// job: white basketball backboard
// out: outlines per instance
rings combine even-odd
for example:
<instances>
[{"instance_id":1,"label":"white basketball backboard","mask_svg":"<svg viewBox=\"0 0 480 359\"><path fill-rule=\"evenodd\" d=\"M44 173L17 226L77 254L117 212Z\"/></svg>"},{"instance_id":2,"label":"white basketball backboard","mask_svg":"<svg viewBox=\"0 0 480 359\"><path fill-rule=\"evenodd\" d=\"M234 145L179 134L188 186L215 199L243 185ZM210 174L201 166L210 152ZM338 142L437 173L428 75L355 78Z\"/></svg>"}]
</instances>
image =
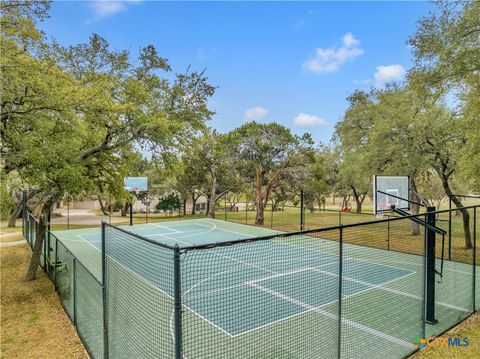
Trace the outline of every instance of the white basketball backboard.
<instances>
[{"instance_id":1,"label":"white basketball backboard","mask_svg":"<svg viewBox=\"0 0 480 359\"><path fill-rule=\"evenodd\" d=\"M130 192L143 192L148 190L148 178L146 177L125 177L124 180L124 189Z\"/></svg>"},{"instance_id":2,"label":"white basketball backboard","mask_svg":"<svg viewBox=\"0 0 480 359\"><path fill-rule=\"evenodd\" d=\"M393 204L397 208L405 210L409 210L410 208L408 200L409 200L410 187L409 186L410 181L408 176L389 176L373 175L373 200L374 214L390 211Z\"/></svg>"}]
</instances>

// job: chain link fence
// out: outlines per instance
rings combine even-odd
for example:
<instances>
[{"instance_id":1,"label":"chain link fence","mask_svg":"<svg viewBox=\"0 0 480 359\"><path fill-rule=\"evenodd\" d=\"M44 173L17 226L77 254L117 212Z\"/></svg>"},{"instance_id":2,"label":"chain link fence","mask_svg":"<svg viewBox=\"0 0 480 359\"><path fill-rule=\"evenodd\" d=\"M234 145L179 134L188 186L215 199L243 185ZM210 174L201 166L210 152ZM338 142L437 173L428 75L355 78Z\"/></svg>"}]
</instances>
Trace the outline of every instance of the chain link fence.
<instances>
[{"instance_id":1,"label":"chain link fence","mask_svg":"<svg viewBox=\"0 0 480 359\"><path fill-rule=\"evenodd\" d=\"M478 273L478 229L480 206L462 207L469 215L468 236L461 217L456 220L455 209L434 212L435 225L446 230L446 237L435 233L433 257L427 256L429 228L412 221L415 217L425 223L427 214L378 220L371 216L362 223L349 223L318 229L194 245L178 242L152 240L148 235L135 234L114 225L103 223L101 240L87 245L84 237L66 241L72 231L59 231L46 233L41 264L54 283L62 304L92 357L118 358L305 358L404 357L416 350L415 339L439 335L480 308L480 284ZM23 219L23 234L33 249L37 220L29 213ZM286 229L294 225L278 218L279 228ZM426 310L430 303L437 323L429 318ZM246 205L246 224L255 218ZM308 228L309 216L298 211L297 215L305 220L304 226ZM228 219L229 212L219 208ZM281 215L272 210L271 217ZM93 231L84 236L99 234Z\"/></svg>"}]
</instances>

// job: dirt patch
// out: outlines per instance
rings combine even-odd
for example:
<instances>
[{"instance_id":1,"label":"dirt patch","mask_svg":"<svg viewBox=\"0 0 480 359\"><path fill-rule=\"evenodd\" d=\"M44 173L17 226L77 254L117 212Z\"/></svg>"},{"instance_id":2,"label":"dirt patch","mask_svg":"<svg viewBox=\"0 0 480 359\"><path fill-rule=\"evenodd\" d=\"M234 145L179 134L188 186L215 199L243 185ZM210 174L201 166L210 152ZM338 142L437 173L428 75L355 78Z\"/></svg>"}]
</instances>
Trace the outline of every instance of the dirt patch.
<instances>
[{"instance_id":1,"label":"dirt patch","mask_svg":"<svg viewBox=\"0 0 480 359\"><path fill-rule=\"evenodd\" d=\"M1 233L0 231L0 243L5 243L18 241L22 239L22 233L17 231L18 232L3 232L3 228Z\"/></svg>"}]
</instances>

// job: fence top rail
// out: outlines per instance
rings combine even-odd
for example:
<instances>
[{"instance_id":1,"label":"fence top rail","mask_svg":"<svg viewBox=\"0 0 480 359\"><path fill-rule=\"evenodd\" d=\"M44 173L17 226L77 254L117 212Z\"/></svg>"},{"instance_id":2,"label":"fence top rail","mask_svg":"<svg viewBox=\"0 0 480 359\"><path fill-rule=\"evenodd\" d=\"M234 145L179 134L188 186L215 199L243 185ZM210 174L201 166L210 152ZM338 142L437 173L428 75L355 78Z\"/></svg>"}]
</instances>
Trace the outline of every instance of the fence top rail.
<instances>
[{"instance_id":1,"label":"fence top rail","mask_svg":"<svg viewBox=\"0 0 480 359\"><path fill-rule=\"evenodd\" d=\"M457 194L453 194L448 197L454 196L457 197L462 197L476 199L480 199L480 195L473 195Z\"/></svg>"},{"instance_id":2,"label":"fence top rail","mask_svg":"<svg viewBox=\"0 0 480 359\"><path fill-rule=\"evenodd\" d=\"M28 216L32 218L37 222L39 222L39 219L34 216L31 212L27 211Z\"/></svg>"},{"instance_id":3,"label":"fence top rail","mask_svg":"<svg viewBox=\"0 0 480 359\"><path fill-rule=\"evenodd\" d=\"M105 222L101 222L104 226L114 228L114 229L129 235L137 239L162 247L166 248L170 250L175 250L176 246L169 245L164 243L155 241L143 236L139 235L117 226L109 224Z\"/></svg>"},{"instance_id":4,"label":"fence top rail","mask_svg":"<svg viewBox=\"0 0 480 359\"><path fill-rule=\"evenodd\" d=\"M385 219L347 224L325 227L314 229L282 233L272 235L255 237L222 242L218 242L180 247L180 250L184 252L194 250L211 249L217 247L228 246L242 243L257 242L255 241L269 240L277 238L286 238L298 235L306 235L336 230L342 230L346 228L349 228L365 226L376 224L405 220L413 218L423 217L428 213L423 213L419 214L415 214L399 217L393 217ZM431 214L438 214L450 212L454 212L460 209L467 209L480 208L480 205L474 205L470 206L453 209L439 210L440 211L431 212Z\"/></svg>"}]
</instances>

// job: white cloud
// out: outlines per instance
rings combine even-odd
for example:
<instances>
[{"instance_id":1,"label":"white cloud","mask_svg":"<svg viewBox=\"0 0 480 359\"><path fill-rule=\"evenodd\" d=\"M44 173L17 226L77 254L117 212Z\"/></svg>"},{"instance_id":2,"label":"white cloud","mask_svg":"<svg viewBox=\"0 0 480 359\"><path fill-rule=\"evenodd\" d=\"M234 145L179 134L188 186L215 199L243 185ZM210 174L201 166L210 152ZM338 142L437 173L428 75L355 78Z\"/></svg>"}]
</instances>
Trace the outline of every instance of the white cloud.
<instances>
[{"instance_id":1,"label":"white cloud","mask_svg":"<svg viewBox=\"0 0 480 359\"><path fill-rule=\"evenodd\" d=\"M87 4L91 10L93 14L93 18L89 21L96 21L106 17L108 17L116 14L127 9L128 5L132 3L137 3L142 2L137 0L121 1L95 0L97 1L92 1Z\"/></svg>"},{"instance_id":2,"label":"white cloud","mask_svg":"<svg viewBox=\"0 0 480 359\"><path fill-rule=\"evenodd\" d=\"M352 47L356 47L358 44L359 46L360 41L354 37L351 33L348 33L343 36L343 40L344 46L349 48Z\"/></svg>"},{"instance_id":3,"label":"white cloud","mask_svg":"<svg viewBox=\"0 0 480 359\"><path fill-rule=\"evenodd\" d=\"M396 81L401 80L405 77L406 71L402 65L396 64L394 65L390 65L386 66L382 65L377 67L374 76L376 86L382 86L386 83L392 81Z\"/></svg>"},{"instance_id":4,"label":"white cloud","mask_svg":"<svg viewBox=\"0 0 480 359\"><path fill-rule=\"evenodd\" d=\"M328 48L317 48L315 57L305 62L303 66L307 71L315 73L327 73L336 71L346 62L360 56L364 53L363 49L359 47L360 41L354 37L351 33L346 33L342 39L342 46L340 47L335 45Z\"/></svg>"},{"instance_id":5,"label":"white cloud","mask_svg":"<svg viewBox=\"0 0 480 359\"><path fill-rule=\"evenodd\" d=\"M294 123L295 125L301 127L306 127L323 126L327 124L327 121L317 116L303 113L300 113L296 118L295 116Z\"/></svg>"},{"instance_id":6,"label":"white cloud","mask_svg":"<svg viewBox=\"0 0 480 359\"><path fill-rule=\"evenodd\" d=\"M250 108L245 111L244 121L248 122L263 118L267 116L269 112L269 110L268 109L257 106L256 107Z\"/></svg>"}]
</instances>

